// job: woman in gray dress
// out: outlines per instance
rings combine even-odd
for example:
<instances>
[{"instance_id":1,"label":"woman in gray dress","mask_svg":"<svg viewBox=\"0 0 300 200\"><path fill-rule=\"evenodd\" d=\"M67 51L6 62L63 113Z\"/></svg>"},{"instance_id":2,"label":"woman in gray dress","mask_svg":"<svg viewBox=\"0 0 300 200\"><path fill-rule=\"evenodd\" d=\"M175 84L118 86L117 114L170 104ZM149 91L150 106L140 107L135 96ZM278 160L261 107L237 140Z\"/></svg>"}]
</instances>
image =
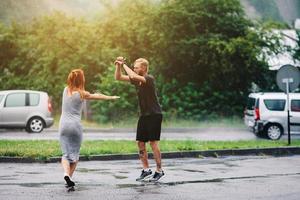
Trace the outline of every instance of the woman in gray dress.
<instances>
[{"instance_id":1,"label":"woman in gray dress","mask_svg":"<svg viewBox=\"0 0 300 200\"><path fill-rule=\"evenodd\" d=\"M82 105L84 100L111 100L119 98L118 96L109 96L98 93L94 94L91 94L84 89L85 79L83 70L79 69L75 69L70 72L67 81L67 86L63 91L62 106L62 112L59 124L60 142L61 147L62 151L62 156L61 163L64 170L64 178L68 187L72 187L76 185L71 178L74 172L79 159L79 153L82 140L82 132L81 117Z\"/></svg>"}]
</instances>

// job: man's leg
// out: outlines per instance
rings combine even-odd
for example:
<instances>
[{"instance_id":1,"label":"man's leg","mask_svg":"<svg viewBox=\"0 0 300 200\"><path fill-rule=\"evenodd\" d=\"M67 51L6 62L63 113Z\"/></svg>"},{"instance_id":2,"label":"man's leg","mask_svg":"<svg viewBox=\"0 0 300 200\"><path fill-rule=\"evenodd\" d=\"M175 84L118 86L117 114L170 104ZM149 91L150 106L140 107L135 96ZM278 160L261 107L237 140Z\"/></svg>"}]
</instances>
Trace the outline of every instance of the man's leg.
<instances>
[{"instance_id":1,"label":"man's leg","mask_svg":"<svg viewBox=\"0 0 300 200\"><path fill-rule=\"evenodd\" d=\"M159 147L159 141L150 141L150 143L153 153L156 164L156 170L157 172L161 172L162 171L161 160L161 153Z\"/></svg>"},{"instance_id":2,"label":"man's leg","mask_svg":"<svg viewBox=\"0 0 300 200\"><path fill-rule=\"evenodd\" d=\"M148 155L146 149L146 143L141 141L137 141L137 143L139 151L139 157L142 163L143 167L143 169L148 169L149 167L148 159Z\"/></svg>"},{"instance_id":3,"label":"man's leg","mask_svg":"<svg viewBox=\"0 0 300 200\"><path fill-rule=\"evenodd\" d=\"M152 178L150 178L151 183L152 182L155 182L161 179L165 174L163 170L162 171L161 160L161 155L159 147L159 141L150 141L151 149L152 147L154 157L156 164L156 170Z\"/></svg>"},{"instance_id":4,"label":"man's leg","mask_svg":"<svg viewBox=\"0 0 300 200\"><path fill-rule=\"evenodd\" d=\"M148 155L146 150L146 146L145 142L139 141L137 141L137 143L139 150L139 157L142 163L143 167L143 169L140 176L135 180L138 181L142 181L148 178L152 173L151 169L149 169L148 159Z\"/></svg>"}]
</instances>

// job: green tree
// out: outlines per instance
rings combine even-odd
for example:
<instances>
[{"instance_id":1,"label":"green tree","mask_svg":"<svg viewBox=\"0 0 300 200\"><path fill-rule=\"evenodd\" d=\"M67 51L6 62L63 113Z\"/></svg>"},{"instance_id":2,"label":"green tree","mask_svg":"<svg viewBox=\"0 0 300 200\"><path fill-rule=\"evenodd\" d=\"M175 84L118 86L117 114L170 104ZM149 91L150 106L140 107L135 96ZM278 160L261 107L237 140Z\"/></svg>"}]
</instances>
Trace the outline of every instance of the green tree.
<instances>
[{"instance_id":1,"label":"green tree","mask_svg":"<svg viewBox=\"0 0 300 200\"><path fill-rule=\"evenodd\" d=\"M93 102L94 116L98 121L104 121L136 115L138 108L134 86L114 81L114 71L113 60L120 55L125 56L129 64L139 57L144 57L150 61L150 72L157 80L159 98L166 116L197 119L202 119L207 116L242 114L243 104L254 83L264 90L269 89L274 89L274 74L268 70L265 53L277 53L281 51L281 45L268 28L260 24L255 24L248 20L238 0L166 0L160 1L122 0L117 4L111 4L107 6L106 13L102 13L102 17L96 21L88 21L79 18L69 17L59 12L35 19L29 23L21 24L14 23L9 26L0 25L0 64L1 70L0 79L1 83L0 89L31 89L47 91L53 98L55 109L60 112L61 94L70 70L74 68L84 68L87 83L86 90L93 92L98 90L104 93L121 96L121 100L110 102Z\"/></svg>"},{"instance_id":2,"label":"green tree","mask_svg":"<svg viewBox=\"0 0 300 200\"><path fill-rule=\"evenodd\" d=\"M238 0L214 0L208 1L202 0L197 0L178 1L175 0L171 1L164 1L154 21L156 30L160 30L156 36L160 48L156 47L158 59L162 61L161 70L166 81L177 79L179 90L191 81L198 90L203 92L204 98L211 100L203 107L210 110L222 114L235 114L242 113L244 99L250 91L252 82L254 82L264 89L270 86L270 74L267 63L263 59L259 59L263 48L276 48L263 39L269 38L264 30L258 32L256 26L246 18L243 10ZM199 99L198 102L203 101L203 99Z\"/></svg>"}]
</instances>

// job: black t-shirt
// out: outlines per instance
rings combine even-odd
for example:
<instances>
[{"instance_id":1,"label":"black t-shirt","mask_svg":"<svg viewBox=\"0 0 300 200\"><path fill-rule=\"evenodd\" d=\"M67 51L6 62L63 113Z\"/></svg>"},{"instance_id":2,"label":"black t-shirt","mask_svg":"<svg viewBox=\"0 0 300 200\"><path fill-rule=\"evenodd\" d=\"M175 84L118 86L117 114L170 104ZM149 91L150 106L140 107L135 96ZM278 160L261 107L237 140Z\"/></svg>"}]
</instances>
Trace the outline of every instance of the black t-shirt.
<instances>
[{"instance_id":1,"label":"black t-shirt","mask_svg":"<svg viewBox=\"0 0 300 200\"><path fill-rule=\"evenodd\" d=\"M156 92L155 88L154 77L150 75L145 75L146 83L141 83L141 82L130 79L130 82L135 85L137 92L141 114L142 116L154 114L161 114L161 107L158 101L157 93Z\"/></svg>"}]
</instances>

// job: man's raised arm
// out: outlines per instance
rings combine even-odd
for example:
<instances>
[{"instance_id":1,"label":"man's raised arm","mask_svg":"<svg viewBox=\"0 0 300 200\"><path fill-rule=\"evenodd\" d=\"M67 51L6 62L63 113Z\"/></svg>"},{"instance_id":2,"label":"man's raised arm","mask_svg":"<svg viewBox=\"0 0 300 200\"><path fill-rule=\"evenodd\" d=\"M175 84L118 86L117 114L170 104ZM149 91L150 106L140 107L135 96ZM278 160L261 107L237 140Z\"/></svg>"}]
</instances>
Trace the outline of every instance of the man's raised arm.
<instances>
[{"instance_id":1,"label":"man's raised arm","mask_svg":"<svg viewBox=\"0 0 300 200\"><path fill-rule=\"evenodd\" d=\"M127 74L128 74L129 78L133 80L138 81L145 83L146 83L146 80L144 76L139 75L136 73L125 64L123 64L123 67Z\"/></svg>"},{"instance_id":2,"label":"man's raised arm","mask_svg":"<svg viewBox=\"0 0 300 200\"><path fill-rule=\"evenodd\" d=\"M130 81L129 76L125 75L122 74L121 70L121 66L123 63L124 62L122 57L118 57L116 61L115 62L115 68L116 66L115 73L115 79L121 81Z\"/></svg>"}]
</instances>

